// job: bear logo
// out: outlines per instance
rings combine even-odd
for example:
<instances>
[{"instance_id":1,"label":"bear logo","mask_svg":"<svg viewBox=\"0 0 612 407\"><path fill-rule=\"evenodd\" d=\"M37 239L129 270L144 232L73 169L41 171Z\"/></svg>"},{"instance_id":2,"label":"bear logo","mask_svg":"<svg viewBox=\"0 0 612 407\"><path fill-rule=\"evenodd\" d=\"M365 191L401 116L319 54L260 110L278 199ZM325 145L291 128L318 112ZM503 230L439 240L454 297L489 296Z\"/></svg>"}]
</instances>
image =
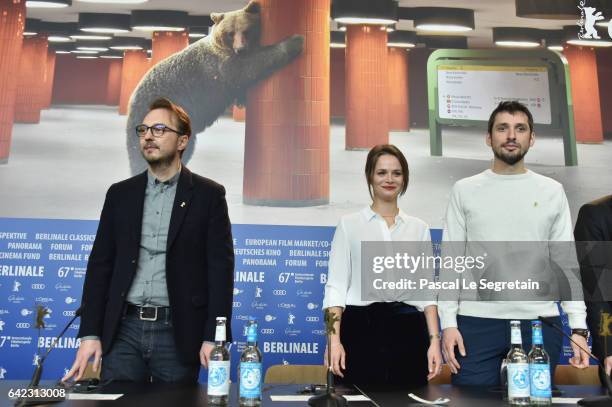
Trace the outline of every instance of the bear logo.
<instances>
[{"instance_id":1,"label":"bear logo","mask_svg":"<svg viewBox=\"0 0 612 407\"><path fill-rule=\"evenodd\" d=\"M160 97L165 97L184 108L191 118L193 135L190 139L182 158L185 163L189 161L194 151L195 135L209 126L232 104L243 99L248 88L288 64L301 54L305 38L296 34L276 44L260 47L260 5L252 0L245 8L231 12L210 14L214 24L210 35L192 44L183 50L161 61L150 69L137 86L130 99L126 132L128 155L132 175L144 171L147 166L141 154L139 141L134 128L143 121L151 102Z\"/></svg>"},{"instance_id":2,"label":"bear logo","mask_svg":"<svg viewBox=\"0 0 612 407\"><path fill-rule=\"evenodd\" d=\"M585 21L584 26L585 34L583 34L582 38L593 39L600 39L600 37L594 26L596 21L603 20L604 18L601 11L596 13L595 14L596 8L592 7L583 7L582 9L585 14Z\"/></svg>"}]
</instances>

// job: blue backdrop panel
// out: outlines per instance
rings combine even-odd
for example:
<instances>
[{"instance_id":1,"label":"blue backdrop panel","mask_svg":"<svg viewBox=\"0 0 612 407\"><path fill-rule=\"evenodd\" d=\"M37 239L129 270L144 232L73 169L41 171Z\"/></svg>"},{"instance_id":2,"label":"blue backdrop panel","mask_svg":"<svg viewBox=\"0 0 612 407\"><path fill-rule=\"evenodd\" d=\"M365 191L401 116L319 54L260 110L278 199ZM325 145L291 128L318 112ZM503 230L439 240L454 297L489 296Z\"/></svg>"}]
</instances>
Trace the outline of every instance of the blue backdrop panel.
<instances>
[{"instance_id":1,"label":"blue backdrop panel","mask_svg":"<svg viewBox=\"0 0 612 407\"><path fill-rule=\"evenodd\" d=\"M232 380L236 379L236 368L240 353L245 345L244 327L249 316L255 316L259 323L259 346L264 355L264 368L274 364L321 364L325 345L321 306L327 271L327 263L334 227L256 225L232 225L236 260L232 327L235 341L231 344L232 366ZM27 379L31 376L37 356L37 344L44 348L49 347L53 339L70 319L80 302L87 261L94 240L98 222L83 220L12 219L0 217L0 379ZM77 319L45 364L44 379L58 379L71 365L80 341L75 337L81 322ZM46 306L51 313L44 319L46 327L39 334L34 328L35 308L37 304ZM441 240L441 230L431 230L434 242ZM566 342L563 363L567 363L568 346Z\"/></svg>"}]
</instances>

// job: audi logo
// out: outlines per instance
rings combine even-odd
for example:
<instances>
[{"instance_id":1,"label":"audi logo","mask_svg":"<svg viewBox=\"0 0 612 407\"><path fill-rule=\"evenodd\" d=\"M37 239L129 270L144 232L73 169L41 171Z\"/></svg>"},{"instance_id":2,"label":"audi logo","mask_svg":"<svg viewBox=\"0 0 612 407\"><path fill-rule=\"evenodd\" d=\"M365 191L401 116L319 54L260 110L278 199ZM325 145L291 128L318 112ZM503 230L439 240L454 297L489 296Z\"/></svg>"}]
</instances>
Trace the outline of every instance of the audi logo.
<instances>
[{"instance_id":1,"label":"audi logo","mask_svg":"<svg viewBox=\"0 0 612 407\"><path fill-rule=\"evenodd\" d=\"M306 317L306 321L309 322L317 322L321 319L319 317L313 316L308 316L310 317Z\"/></svg>"},{"instance_id":2,"label":"audi logo","mask_svg":"<svg viewBox=\"0 0 612 407\"><path fill-rule=\"evenodd\" d=\"M240 303L242 302L234 301L232 306L234 307L232 308L237 308L241 307L242 304Z\"/></svg>"},{"instance_id":3,"label":"audi logo","mask_svg":"<svg viewBox=\"0 0 612 407\"><path fill-rule=\"evenodd\" d=\"M35 283L31 285L31 288L35 290L44 290L46 286L42 283Z\"/></svg>"},{"instance_id":4,"label":"audi logo","mask_svg":"<svg viewBox=\"0 0 612 407\"><path fill-rule=\"evenodd\" d=\"M22 322L16 324L16 328L28 328L30 327L30 323Z\"/></svg>"},{"instance_id":5,"label":"audi logo","mask_svg":"<svg viewBox=\"0 0 612 407\"><path fill-rule=\"evenodd\" d=\"M75 311L63 311L62 315L65 316L73 316L75 315Z\"/></svg>"},{"instance_id":6,"label":"audi logo","mask_svg":"<svg viewBox=\"0 0 612 407\"><path fill-rule=\"evenodd\" d=\"M270 328L265 328L267 329L261 329L261 333L264 334L274 334L274 329Z\"/></svg>"},{"instance_id":7,"label":"audi logo","mask_svg":"<svg viewBox=\"0 0 612 407\"><path fill-rule=\"evenodd\" d=\"M278 296L283 296L287 295L287 294L286 290L279 289L275 289L274 291L273 289L273 295Z\"/></svg>"}]
</instances>

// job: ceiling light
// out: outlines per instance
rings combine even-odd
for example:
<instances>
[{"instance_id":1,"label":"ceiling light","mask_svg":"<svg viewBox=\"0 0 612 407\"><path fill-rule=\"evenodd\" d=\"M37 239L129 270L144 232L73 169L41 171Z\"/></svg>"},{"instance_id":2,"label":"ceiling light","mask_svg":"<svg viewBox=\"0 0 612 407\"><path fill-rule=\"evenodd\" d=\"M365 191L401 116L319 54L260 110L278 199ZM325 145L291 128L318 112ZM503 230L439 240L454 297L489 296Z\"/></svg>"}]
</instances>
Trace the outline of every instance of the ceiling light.
<instances>
[{"instance_id":1,"label":"ceiling light","mask_svg":"<svg viewBox=\"0 0 612 407\"><path fill-rule=\"evenodd\" d=\"M416 46L416 33L412 31L397 30L388 34L387 46L391 47L412 48Z\"/></svg>"},{"instance_id":2,"label":"ceiling light","mask_svg":"<svg viewBox=\"0 0 612 407\"><path fill-rule=\"evenodd\" d=\"M330 31L330 47L333 48L344 48L346 47L345 38L346 36L344 32L338 31Z\"/></svg>"},{"instance_id":3,"label":"ceiling light","mask_svg":"<svg viewBox=\"0 0 612 407\"><path fill-rule=\"evenodd\" d=\"M115 4L138 4L145 3L149 0L78 0L79 2L88 3L96 3Z\"/></svg>"},{"instance_id":4,"label":"ceiling light","mask_svg":"<svg viewBox=\"0 0 612 407\"><path fill-rule=\"evenodd\" d=\"M98 56L91 56L81 55L76 57L78 59L98 59Z\"/></svg>"},{"instance_id":5,"label":"ceiling light","mask_svg":"<svg viewBox=\"0 0 612 407\"><path fill-rule=\"evenodd\" d=\"M209 35L210 27L213 27L213 22L209 15L195 16L188 15L188 34L190 38L202 38Z\"/></svg>"},{"instance_id":6,"label":"ceiling light","mask_svg":"<svg viewBox=\"0 0 612 407\"><path fill-rule=\"evenodd\" d=\"M556 51L563 51L564 35L565 37L564 30L541 30L546 45L548 49Z\"/></svg>"},{"instance_id":7,"label":"ceiling light","mask_svg":"<svg viewBox=\"0 0 612 407\"><path fill-rule=\"evenodd\" d=\"M139 50L143 49L147 47L147 43L146 39L141 38L137 37L114 37L111 41L110 48L116 50Z\"/></svg>"},{"instance_id":8,"label":"ceiling light","mask_svg":"<svg viewBox=\"0 0 612 407\"><path fill-rule=\"evenodd\" d=\"M36 1L30 0L26 0L26 7L31 8L62 8L70 6L73 2L70 0L40 0Z\"/></svg>"},{"instance_id":9,"label":"ceiling light","mask_svg":"<svg viewBox=\"0 0 612 407\"><path fill-rule=\"evenodd\" d=\"M95 33L105 33L110 34L126 32L130 31L130 15L126 14L98 13L79 13L78 27L81 31Z\"/></svg>"},{"instance_id":10,"label":"ceiling light","mask_svg":"<svg viewBox=\"0 0 612 407\"><path fill-rule=\"evenodd\" d=\"M112 50L110 51L100 55L99 54L100 58L109 59L122 59L124 55L122 51L114 51Z\"/></svg>"},{"instance_id":11,"label":"ceiling light","mask_svg":"<svg viewBox=\"0 0 612 407\"><path fill-rule=\"evenodd\" d=\"M566 42L571 45L593 47L608 47L612 46L612 40L604 28L595 26L595 30L596 30L600 39L588 38L579 38L580 27L575 25L569 25L563 27Z\"/></svg>"},{"instance_id":12,"label":"ceiling light","mask_svg":"<svg viewBox=\"0 0 612 407\"><path fill-rule=\"evenodd\" d=\"M99 35L93 34L82 33L78 34L70 35L70 39L71 38L75 40L108 40L112 39L112 35Z\"/></svg>"},{"instance_id":13,"label":"ceiling light","mask_svg":"<svg viewBox=\"0 0 612 407\"><path fill-rule=\"evenodd\" d=\"M76 49L69 52L76 54L94 55L95 55L99 53L99 51L87 50L80 50Z\"/></svg>"},{"instance_id":14,"label":"ceiling light","mask_svg":"<svg viewBox=\"0 0 612 407\"><path fill-rule=\"evenodd\" d=\"M449 32L467 32L475 29L474 15L474 11L470 9L460 8L438 7L415 7L410 10L414 21L414 25L417 30L424 31Z\"/></svg>"},{"instance_id":15,"label":"ceiling light","mask_svg":"<svg viewBox=\"0 0 612 407\"><path fill-rule=\"evenodd\" d=\"M493 27L493 41L497 46L508 47L532 48L541 46L541 42L545 34L539 29L523 27Z\"/></svg>"},{"instance_id":16,"label":"ceiling light","mask_svg":"<svg viewBox=\"0 0 612 407\"><path fill-rule=\"evenodd\" d=\"M72 42L74 41L70 38L71 37L54 34L55 35L49 35L47 38L48 42L57 43L63 43Z\"/></svg>"},{"instance_id":17,"label":"ceiling light","mask_svg":"<svg viewBox=\"0 0 612 407\"><path fill-rule=\"evenodd\" d=\"M367 0L333 0L331 13L334 20L340 23L347 24L370 24L387 25L397 23L397 2L392 0L379 0L375 1Z\"/></svg>"},{"instance_id":18,"label":"ceiling light","mask_svg":"<svg viewBox=\"0 0 612 407\"><path fill-rule=\"evenodd\" d=\"M23 35L26 36L37 35L40 30L41 20L39 19L30 18L26 18L26 21L24 30Z\"/></svg>"},{"instance_id":19,"label":"ceiling light","mask_svg":"<svg viewBox=\"0 0 612 407\"><path fill-rule=\"evenodd\" d=\"M188 13L183 11L165 10L133 10L131 16L131 28L136 30L149 31L183 31L187 27L189 22Z\"/></svg>"}]
</instances>

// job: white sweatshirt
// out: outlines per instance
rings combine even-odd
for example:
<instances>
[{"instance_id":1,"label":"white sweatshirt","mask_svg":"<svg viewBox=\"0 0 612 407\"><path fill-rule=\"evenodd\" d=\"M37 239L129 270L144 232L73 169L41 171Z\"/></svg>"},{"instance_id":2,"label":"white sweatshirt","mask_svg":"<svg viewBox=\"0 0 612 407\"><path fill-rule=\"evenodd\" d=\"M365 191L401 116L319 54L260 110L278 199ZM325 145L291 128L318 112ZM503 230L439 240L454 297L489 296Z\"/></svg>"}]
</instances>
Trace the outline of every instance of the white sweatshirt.
<instances>
[{"instance_id":1,"label":"white sweatshirt","mask_svg":"<svg viewBox=\"0 0 612 407\"><path fill-rule=\"evenodd\" d=\"M528 170L526 173L514 175L499 175L489 169L477 175L460 180L453 186L447 211L443 239L449 241L573 241L571 216L566 196L561 184L554 180ZM439 301L439 312L442 328L457 327L456 315L505 319L535 319L539 316L559 316L557 304L553 301L503 301L493 302L461 301L457 302ZM586 328L586 308L583 301L562 301L561 306L568 315L570 328Z\"/></svg>"}]
</instances>

